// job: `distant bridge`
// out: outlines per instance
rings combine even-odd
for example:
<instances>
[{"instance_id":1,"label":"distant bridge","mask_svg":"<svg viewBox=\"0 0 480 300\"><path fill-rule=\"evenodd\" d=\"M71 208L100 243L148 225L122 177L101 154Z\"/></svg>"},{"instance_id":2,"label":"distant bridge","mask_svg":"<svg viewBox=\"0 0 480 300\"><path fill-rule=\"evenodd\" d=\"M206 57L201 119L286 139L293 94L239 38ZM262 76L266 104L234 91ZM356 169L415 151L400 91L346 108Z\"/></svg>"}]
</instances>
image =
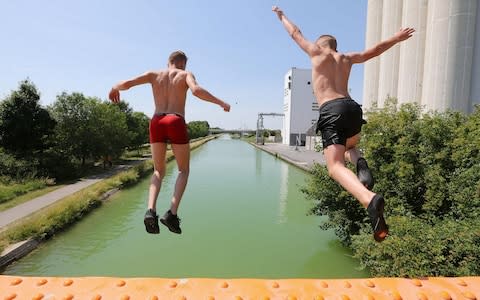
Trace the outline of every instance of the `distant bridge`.
<instances>
[{"instance_id":1,"label":"distant bridge","mask_svg":"<svg viewBox=\"0 0 480 300\"><path fill-rule=\"evenodd\" d=\"M234 134L244 134L242 133L255 134L256 132L256 130L244 129L212 129L213 128L209 129L209 131L210 134L219 134L223 133Z\"/></svg>"}]
</instances>

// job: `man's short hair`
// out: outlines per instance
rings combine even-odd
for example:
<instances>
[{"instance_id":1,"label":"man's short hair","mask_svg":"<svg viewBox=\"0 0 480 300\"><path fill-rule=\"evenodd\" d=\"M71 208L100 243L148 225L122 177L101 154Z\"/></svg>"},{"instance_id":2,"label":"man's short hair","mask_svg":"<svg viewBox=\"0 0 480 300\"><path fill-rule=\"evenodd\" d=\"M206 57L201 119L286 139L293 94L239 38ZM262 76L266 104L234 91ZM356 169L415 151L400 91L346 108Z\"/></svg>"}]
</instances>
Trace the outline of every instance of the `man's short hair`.
<instances>
[{"instance_id":1,"label":"man's short hair","mask_svg":"<svg viewBox=\"0 0 480 300\"><path fill-rule=\"evenodd\" d=\"M174 63L181 61L183 61L187 62L187 57L183 51L179 51L179 50L171 53L169 57L168 62L173 64Z\"/></svg>"},{"instance_id":2,"label":"man's short hair","mask_svg":"<svg viewBox=\"0 0 480 300\"><path fill-rule=\"evenodd\" d=\"M335 37L331 35L325 34L327 35L322 35L317 39L317 43L320 39L325 38L325 41L322 42L323 45L324 43L330 47L332 49L336 51L337 51L337 42Z\"/></svg>"}]
</instances>

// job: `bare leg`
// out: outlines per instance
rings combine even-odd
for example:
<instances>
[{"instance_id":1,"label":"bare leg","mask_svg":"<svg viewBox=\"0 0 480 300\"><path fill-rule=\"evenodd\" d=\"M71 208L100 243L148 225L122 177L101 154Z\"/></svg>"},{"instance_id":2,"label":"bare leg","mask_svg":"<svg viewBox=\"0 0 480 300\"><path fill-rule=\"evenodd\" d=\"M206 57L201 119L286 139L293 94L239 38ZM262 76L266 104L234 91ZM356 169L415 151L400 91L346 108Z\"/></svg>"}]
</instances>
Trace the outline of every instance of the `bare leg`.
<instances>
[{"instance_id":1,"label":"bare leg","mask_svg":"<svg viewBox=\"0 0 480 300\"><path fill-rule=\"evenodd\" d=\"M329 175L356 198L367 209L374 234L374 238L378 243L384 240L388 233L388 227L385 222L383 215L384 207L384 200L381 195L377 195L370 191L351 170L345 167L345 158L353 161L358 162L357 167L361 166L365 174L365 167L369 174L371 175L364 160L359 161L360 153L356 147L360 136L359 134L347 140L346 146L340 145L331 145L324 149L324 154L326 161ZM373 176L371 182L373 185Z\"/></svg>"},{"instance_id":2,"label":"bare leg","mask_svg":"<svg viewBox=\"0 0 480 300\"><path fill-rule=\"evenodd\" d=\"M351 194L366 208L370 202L375 194L367 189L359 180L357 176L349 169L345 165L345 157L346 147L342 145L331 145L324 149L324 154L326 161L329 174L336 181Z\"/></svg>"},{"instance_id":3,"label":"bare leg","mask_svg":"<svg viewBox=\"0 0 480 300\"><path fill-rule=\"evenodd\" d=\"M356 164L359 158L363 157L358 149L359 148L354 147L347 150L346 149L345 156L345 160L351 162L352 164L356 166Z\"/></svg>"},{"instance_id":4,"label":"bare leg","mask_svg":"<svg viewBox=\"0 0 480 300\"><path fill-rule=\"evenodd\" d=\"M368 167L368 165L365 159L363 159L362 155L356 146L360 140L360 134L355 135L355 136L348 139L346 145L345 160L350 161L356 168L357 177L358 177L360 181L367 189L372 190L374 185L374 180L373 175Z\"/></svg>"},{"instance_id":5,"label":"bare leg","mask_svg":"<svg viewBox=\"0 0 480 300\"><path fill-rule=\"evenodd\" d=\"M154 172L151 178L149 189L148 208L156 211L156 203L159 192L161 187L162 181L165 175L165 171L166 163L165 164L166 149L167 145L164 143L155 143L151 145L152 156L154 163Z\"/></svg>"},{"instance_id":6,"label":"bare leg","mask_svg":"<svg viewBox=\"0 0 480 300\"><path fill-rule=\"evenodd\" d=\"M179 205L187 184L188 180L189 173L190 153L190 144L172 144L172 148L177 164L179 173L176 180L174 193L171 202L171 206L170 210L173 215L176 215Z\"/></svg>"}]
</instances>

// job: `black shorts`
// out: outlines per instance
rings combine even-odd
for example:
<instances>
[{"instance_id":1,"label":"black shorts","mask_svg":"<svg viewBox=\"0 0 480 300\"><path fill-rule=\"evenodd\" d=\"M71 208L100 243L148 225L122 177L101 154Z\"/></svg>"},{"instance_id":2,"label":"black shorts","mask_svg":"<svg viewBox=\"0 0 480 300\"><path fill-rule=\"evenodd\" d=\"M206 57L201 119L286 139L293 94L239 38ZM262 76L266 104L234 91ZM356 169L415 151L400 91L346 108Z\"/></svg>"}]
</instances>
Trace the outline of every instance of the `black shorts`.
<instances>
[{"instance_id":1,"label":"black shorts","mask_svg":"<svg viewBox=\"0 0 480 300\"><path fill-rule=\"evenodd\" d=\"M363 118L363 112L359 104L350 98L340 98L338 99L330 100L323 104L319 109L319 118L316 130L321 132L322 140L324 149L330 145L334 144L338 144L346 146L346 140L360 133L362 125L367 123Z\"/></svg>"}]
</instances>

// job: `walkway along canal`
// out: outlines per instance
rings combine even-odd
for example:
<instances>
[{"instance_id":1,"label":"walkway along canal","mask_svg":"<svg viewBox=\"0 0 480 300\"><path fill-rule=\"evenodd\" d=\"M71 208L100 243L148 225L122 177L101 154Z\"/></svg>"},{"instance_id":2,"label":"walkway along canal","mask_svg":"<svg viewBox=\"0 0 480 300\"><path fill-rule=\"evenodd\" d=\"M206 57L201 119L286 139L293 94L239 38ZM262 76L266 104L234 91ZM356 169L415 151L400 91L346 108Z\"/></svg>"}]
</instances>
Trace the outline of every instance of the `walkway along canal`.
<instances>
[{"instance_id":1,"label":"walkway along canal","mask_svg":"<svg viewBox=\"0 0 480 300\"><path fill-rule=\"evenodd\" d=\"M320 230L321 217L306 215L311 205L300 191L300 187L304 185L307 173L244 142L225 138L211 141L192 153L190 179L179 211L183 234L175 235L162 226L160 235L150 235L145 232L143 223L149 179L145 179L135 186L117 193L111 200L65 232L57 235L26 257L8 267L3 274L45 276L90 276L190 278L197 277L232 278L350 278L368 277L367 271L358 271L358 262L350 257L350 252L337 242L333 232ZM176 165L170 162L158 203L158 212L163 213L168 207L176 174Z\"/></svg>"}]
</instances>

